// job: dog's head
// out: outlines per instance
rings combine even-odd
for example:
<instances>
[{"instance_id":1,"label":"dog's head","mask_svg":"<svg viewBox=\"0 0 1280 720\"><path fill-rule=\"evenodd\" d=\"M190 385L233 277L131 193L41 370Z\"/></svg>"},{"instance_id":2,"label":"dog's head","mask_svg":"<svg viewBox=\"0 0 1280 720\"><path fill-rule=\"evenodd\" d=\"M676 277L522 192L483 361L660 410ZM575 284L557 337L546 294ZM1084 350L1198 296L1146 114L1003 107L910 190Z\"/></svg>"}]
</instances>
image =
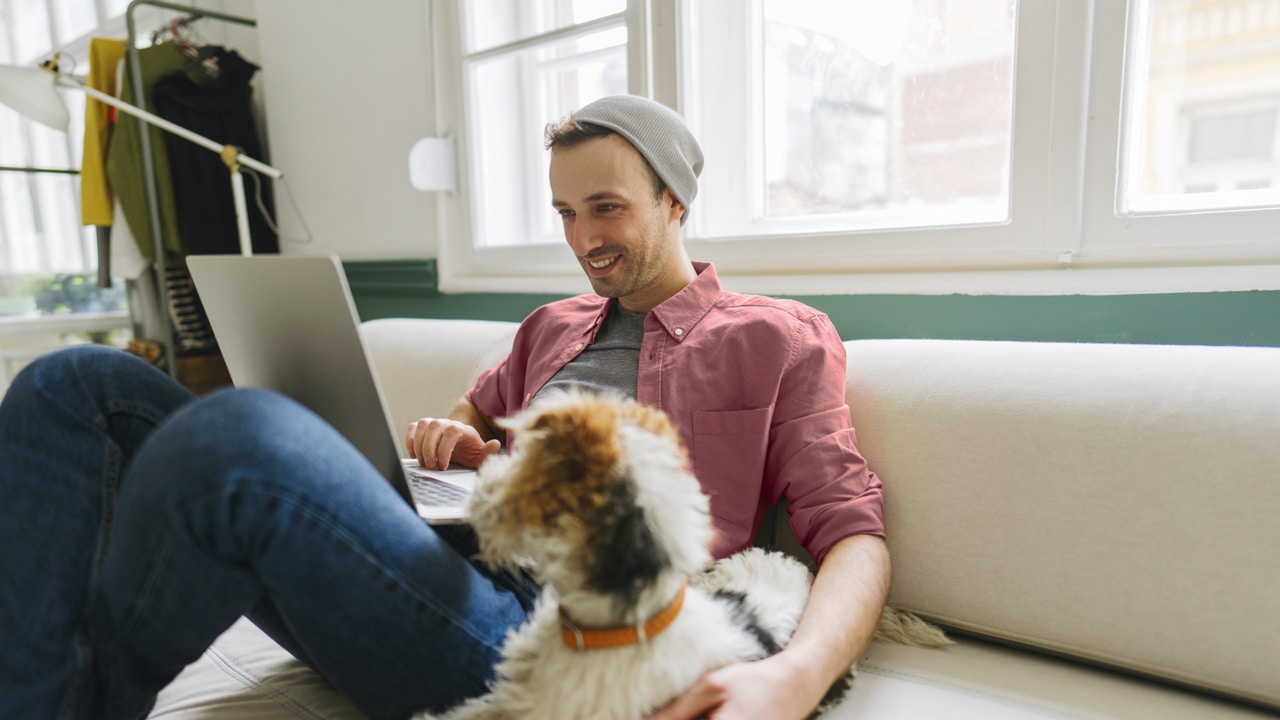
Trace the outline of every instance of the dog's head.
<instances>
[{"instance_id":1,"label":"dog's head","mask_svg":"<svg viewBox=\"0 0 1280 720\"><path fill-rule=\"evenodd\" d=\"M533 407L502 424L516 434L510 454L491 457L482 466L477 490L470 503L471 521L479 537L482 557L491 564L511 566L531 558L541 580L563 594L583 591L609 597L629 608L642 591L665 573L687 574L703 569L710 561L708 546L712 534L707 499L687 467L687 456L666 414L629 400L571 391L539 400Z\"/></svg>"}]
</instances>

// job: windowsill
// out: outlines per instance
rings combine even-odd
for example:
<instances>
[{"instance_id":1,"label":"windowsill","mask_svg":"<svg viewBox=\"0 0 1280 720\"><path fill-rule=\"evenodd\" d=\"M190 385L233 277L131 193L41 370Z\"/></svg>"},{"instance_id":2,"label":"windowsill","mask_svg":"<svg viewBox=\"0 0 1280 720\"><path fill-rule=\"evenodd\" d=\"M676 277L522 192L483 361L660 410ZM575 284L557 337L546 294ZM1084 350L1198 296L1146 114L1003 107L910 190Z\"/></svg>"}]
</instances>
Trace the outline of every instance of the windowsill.
<instances>
[{"instance_id":1,"label":"windowsill","mask_svg":"<svg viewBox=\"0 0 1280 720\"><path fill-rule=\"evenodd\" d=\"M41 315L0 316L0 397L5 392L10 381L24 365L42 354L66 346L60 336L69 333L106 331L130 327L131 321L127 311L113 311L111 312L73 313Z\"/></svg>"},{"instance_id":2,"label":"windowsill","mask_svg":"<svg viewBox=\"0 0 1280 720\"><path fill-rule=\"evenodd\" d=\"M74 313L43 315L0 316L0 337L39 334L58 334L72 332L96 332L129 327L130 322L128 311L113 311L111 312Z\"/></svg>"}]
</instances>

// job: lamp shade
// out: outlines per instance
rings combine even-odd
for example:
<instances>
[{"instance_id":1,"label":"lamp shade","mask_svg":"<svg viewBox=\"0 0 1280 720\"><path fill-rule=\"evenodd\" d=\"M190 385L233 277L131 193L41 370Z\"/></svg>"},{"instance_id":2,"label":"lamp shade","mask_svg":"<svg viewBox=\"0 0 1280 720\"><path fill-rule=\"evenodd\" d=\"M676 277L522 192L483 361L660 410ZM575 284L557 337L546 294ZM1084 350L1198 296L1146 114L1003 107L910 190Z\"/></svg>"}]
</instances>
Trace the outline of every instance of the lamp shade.
<instances>
[{"instance_id":1,"label":"lamp shade","mask_svg":"<svg viewBox=\"0 0 1280 720\"><path fill-rule=\"evenodd\" d=\"M69 124L69 113L55 86L56 76L45 69L0 64L0 102L13 108L26 117L58 130L66 131Z\"/></svg>"}]
</instances>

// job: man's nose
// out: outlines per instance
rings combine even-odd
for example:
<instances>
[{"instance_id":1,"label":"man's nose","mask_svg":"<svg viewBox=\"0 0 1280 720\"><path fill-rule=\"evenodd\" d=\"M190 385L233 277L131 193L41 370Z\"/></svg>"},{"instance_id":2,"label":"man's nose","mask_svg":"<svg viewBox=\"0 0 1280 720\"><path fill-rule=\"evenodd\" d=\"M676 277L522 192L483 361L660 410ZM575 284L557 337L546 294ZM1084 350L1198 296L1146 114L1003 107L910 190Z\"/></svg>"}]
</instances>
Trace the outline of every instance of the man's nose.
<instances>
[{"instance_id":1,"label":"man's nose","mask_svg":"<svg viewBox=\"0 0 1280 720\"><path fill-rule=\"evenodd\" d=\"M581 217L576 217L566 229L566 238L573 252L579 257L587 256L594 249L603 245L603 240L598 231L598 225Z\"/></svg>"}]
</instances>

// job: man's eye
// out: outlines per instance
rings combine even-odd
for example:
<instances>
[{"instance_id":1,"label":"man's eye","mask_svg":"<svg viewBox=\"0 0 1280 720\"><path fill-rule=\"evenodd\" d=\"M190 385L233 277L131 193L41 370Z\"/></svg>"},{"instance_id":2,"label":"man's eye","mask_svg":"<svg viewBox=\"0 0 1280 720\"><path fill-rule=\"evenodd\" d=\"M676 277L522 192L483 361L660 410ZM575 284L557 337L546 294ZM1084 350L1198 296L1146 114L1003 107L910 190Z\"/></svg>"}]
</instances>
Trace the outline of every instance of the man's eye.
<instances>
[{"instance_id":1,"label":"man's eye","mask_svg":"<svg viewBox=\"0 0 1280 720\"><path fill-rule=\"evenodd\" d=\"M574 214L572 210L566 209L561 209L557 211L559 215L563 218L568 218L573 217Z\"/></svg>"},{"instance_id":2,"label":"man's eye","mask_svg":"<svg viewBox=\"0 0 1280 720\"><path fill-rule=\"evenodd\" d=\"M603 204L597 206L597 212L602 213L608 213L616 210L618 206L613 204Z\"/></svg>"}]
</instances>

